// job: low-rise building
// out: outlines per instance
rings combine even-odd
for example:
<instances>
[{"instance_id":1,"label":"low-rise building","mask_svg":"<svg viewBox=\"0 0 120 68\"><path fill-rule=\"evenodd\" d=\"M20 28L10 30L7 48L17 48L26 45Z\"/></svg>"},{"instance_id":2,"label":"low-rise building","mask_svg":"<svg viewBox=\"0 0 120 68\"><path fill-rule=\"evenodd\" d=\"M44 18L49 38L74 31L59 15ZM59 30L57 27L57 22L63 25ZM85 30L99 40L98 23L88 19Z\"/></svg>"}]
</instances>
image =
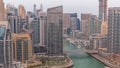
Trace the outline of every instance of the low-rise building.
<instances>
[{"instance_id":1,"label":"low-rise building","mask_svg":"<svg viewBox=\"0 0 120 68\"><path fill-rule=\"evenodd\" d=\"M90 46L87 48L97 50L101 48L106 48L107 46L107 36L99 34L93 34L95 35L91 35L90 38Z\"/></svg>"}]
</instances>

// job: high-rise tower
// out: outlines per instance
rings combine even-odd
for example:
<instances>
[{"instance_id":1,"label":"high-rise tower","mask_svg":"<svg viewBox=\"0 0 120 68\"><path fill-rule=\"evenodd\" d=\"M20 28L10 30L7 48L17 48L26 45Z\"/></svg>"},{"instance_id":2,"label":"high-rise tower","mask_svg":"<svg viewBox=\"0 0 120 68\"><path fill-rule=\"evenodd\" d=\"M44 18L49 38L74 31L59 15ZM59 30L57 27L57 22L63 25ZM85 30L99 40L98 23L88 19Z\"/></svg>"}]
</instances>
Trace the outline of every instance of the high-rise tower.
<instances>
[{"instance_id":1,"label":"high-rise tower","mask_svg":"<svg viewBox=\"0 0 120 68\"><path fill-rule=\"evenodd\" d=\"M62 25L63 23L62 22L63 8L62 6L58 6L58 7L49 8L47 11L47 38L48 36L47 40L48 38L47 45L47 54L49 55L53 55L58 56L59 55L63 55L63 38L62 29Z\"/></svg>"},{"instance_id":2,"label":"high-rise tower","mask_svg":"<svg viewBox=\"0 0 120 68\"><path fill-rule=\"evenodd\" d=\"M5 20L5 16L4 5L3 0L0 0L0 20Z\"/></svg>"},{"instance_id":3,"label":"high-rise tower","mask_svg":"<svg viewBox=\"0 0 120 68\"><path fill-rule=\"evenodd\" d=\"M120 41L119 43L120 37L120 7L111 7L110 9L109 7L108 20L108 52L111 52L120 53Z\"/></svg>"},{"instance_id":4,"label":"high-rise tower","mask_svg":"<svg viewBox=\"0 0 120 68\"><path fill-rule=\"evenodd\" d=\"M33 13L34 11L35 17L37 17L37 11L36 4L34 4Z\"/></svg>"},{"instance_id":5,"label":"high-rise tower","mask_svg":"<svg viewBox=\"0 0 120 68\"><path fill-rule=\"evenodd\" d=\"M43 13L43 5L41 3L40 8Z\"/></svg>"},{"instance_id":6,"label":"high-rise tower","mask_svg":"<svg viewBox=\"0 0 120 68\"><path fill-rule=\"evenodd\" d=\"M26 11L23 5L19 5L18 10L18 16L19 16L23 19L25 19L26 15Z\"/></svg>"},{"instance_id":7,"label":"high-rise tower","mask_svg":"<svg viewBox=\"0 0 120 68\"><path fill-rule=\"evenodd\" d=\"M10 26L9 28L9 23L6 21L0 21L0 68L13 68L11 67L12 65L12 43L11 45L12 42L11 35Z\"/></svg>"},{"instance_id":8,"label":"high-rise tower","mask_svg":"<svg viewBox=\"0 0 120 68\"><path fill-rule=\"evenodd\" d=\"M102 21L107 21L107 4L108 0L99 0L99 19Z\"/></svg>"},{"instance_id":9,"label":"high-rise tower","mask_svg":"<svg viewBox=\"0 0 120 68\"><path fill-rule=\"evenodd\" d=\"M47 36L46 32L47 30L46 26L47 28L47 14L43 12L39 13L40 26L40 45L46 45L47 41L46 38L47 38L46 34Z\"/></svg>"},{"instance_id":10,"label":"high-rise tower","mask_svg":"<svg viewBox=\"0 0 120 68\"><path fill-rule=\"evenodd\" d=\"M101 34L104 35L108 34L107 33L108 27L107 29L108 26L108 22L107 24L108 20L108 13L107 9L108 11L107 4L108 0L99 0L99 18L101 25L100 26L101 30Z\"/></svg>"}]
</instances>

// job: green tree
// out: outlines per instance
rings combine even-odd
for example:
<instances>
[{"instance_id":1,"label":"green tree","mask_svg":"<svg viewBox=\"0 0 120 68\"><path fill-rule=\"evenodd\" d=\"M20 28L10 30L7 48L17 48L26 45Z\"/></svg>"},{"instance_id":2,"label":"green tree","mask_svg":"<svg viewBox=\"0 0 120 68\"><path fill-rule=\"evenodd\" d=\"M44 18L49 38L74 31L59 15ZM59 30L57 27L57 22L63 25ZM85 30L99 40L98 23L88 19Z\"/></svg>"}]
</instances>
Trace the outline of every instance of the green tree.
<instances>
[{"instance_id":1,"label":"green tree","mask_svg":"<svg viewBox=\"0 0 120 68\"><path fill-rule=\"evenodd\" d=\"M46 62L46 58L43 56L42 55L41 60L42 63L45 67Z\"/></svg>"}]
</instances>

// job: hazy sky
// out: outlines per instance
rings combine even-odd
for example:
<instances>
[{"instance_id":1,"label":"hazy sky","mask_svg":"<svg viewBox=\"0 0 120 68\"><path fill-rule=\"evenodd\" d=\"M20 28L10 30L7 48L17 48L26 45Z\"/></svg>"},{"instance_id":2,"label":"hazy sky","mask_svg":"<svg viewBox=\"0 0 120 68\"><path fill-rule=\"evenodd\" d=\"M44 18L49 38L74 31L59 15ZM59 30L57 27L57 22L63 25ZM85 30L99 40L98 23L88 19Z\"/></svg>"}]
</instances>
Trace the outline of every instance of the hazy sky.
<instances>
[{"instance_id":1,"label":"hazy sky","mask_svg":"<svg viewBox=\"0 0 120 68\"><path fill-rule=\"evenodd\" d=\"M4 0L5 4L6 4L10 3L15 5L15 7L19 7L17 6L21 4L25 7L26 10L33 11L33 5L36 4L38 9L39 7L40 9L40 5L42 2L44 11L48 10L46 9L48 8L57 6L62 5L63 5L64 10L65 14L66 12L73 13L75 12L78 13L79 16L81 13L89 13L96 14L97 16L98 12L98 0ZM109 0L108 5L110 7L120 7L120 0Z\"/></svg>"}]
</instances>

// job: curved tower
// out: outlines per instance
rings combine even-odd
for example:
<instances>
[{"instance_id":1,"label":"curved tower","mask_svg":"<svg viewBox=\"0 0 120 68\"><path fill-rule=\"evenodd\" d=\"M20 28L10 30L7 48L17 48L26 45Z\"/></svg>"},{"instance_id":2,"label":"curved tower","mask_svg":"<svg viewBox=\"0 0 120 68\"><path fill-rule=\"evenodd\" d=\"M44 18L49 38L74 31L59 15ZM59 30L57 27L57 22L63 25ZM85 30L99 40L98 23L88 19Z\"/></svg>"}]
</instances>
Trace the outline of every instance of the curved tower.
<instances>
[{"instance_id":1,"label":"curved tower","mask_svg":"<svg viewBox=\"0 0 120 68\"><path fill-rule=\"evenodd\" d=\"M5 20L5 16L4 5L3 0L0 0L0 21L1 21Z\"/></svg>"}]
</instances>

